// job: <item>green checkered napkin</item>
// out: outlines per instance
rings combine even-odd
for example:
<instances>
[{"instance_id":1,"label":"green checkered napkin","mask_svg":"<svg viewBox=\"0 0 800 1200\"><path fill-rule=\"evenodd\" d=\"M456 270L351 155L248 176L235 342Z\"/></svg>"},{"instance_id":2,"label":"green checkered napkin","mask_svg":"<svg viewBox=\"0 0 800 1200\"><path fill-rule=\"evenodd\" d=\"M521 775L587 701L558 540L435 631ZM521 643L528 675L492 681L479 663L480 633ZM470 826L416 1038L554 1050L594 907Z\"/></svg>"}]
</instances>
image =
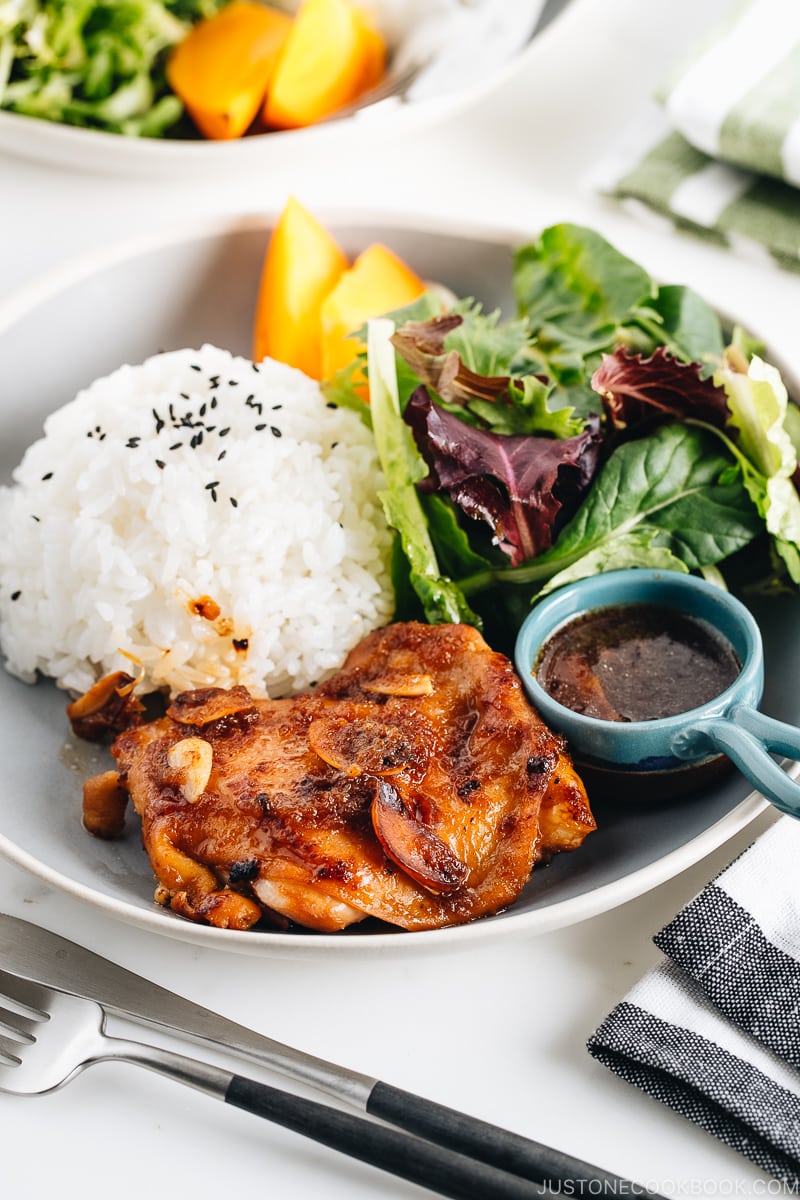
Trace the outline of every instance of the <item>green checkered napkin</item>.
<instances>
[{"instance_id":1,"label":"green checkered napkin","mask_svg":"<svg viewBox=\"0 0 800 1200\"><path fill-rule=\"evenodd\" d=\"M632 206L660 214L677 226L758 257L770 259L785 268L800 271L800 0L754 0L745 6L737 3L723 26L715 30L689 62L679 65L661 94L661 109L654 105L602 169L601 189Z\"/></svg>"}]
</instances>

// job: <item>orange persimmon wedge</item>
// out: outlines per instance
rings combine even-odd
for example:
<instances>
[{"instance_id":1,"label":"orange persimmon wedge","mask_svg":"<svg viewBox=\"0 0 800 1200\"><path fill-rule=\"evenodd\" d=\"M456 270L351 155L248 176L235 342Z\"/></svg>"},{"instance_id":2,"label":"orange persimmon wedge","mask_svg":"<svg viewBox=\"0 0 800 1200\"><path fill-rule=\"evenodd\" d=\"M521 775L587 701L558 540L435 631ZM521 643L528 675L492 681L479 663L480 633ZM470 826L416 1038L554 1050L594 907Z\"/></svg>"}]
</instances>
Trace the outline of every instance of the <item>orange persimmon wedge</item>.
<instances>
[{"instance_id":1,"label":"orange persimmon wedge","mask_svg":"<svg viewBox=\"0 0 800 1200\"><path fill-rule=\"evenodd\" d=\"M287 129L308 126L330 115L376 84L383 72L385 61L385 43L365 14L348 0L304 0L297 14L279 60L268 92L263 115L266 124L272 128Z\"/></svg>"},{"instance_id":2,"label":"orange persimmon wedge","mask_svg":"<svg viewBox=\"0 0 800 1200\"><path fill-rule=\"evenodd\" d=\"M375 87L382 81L386 68L387 48L382 36L363 13L359 12L358 16L362 40L362 51L363 57L362 74L355 98Z\"/></svg>"},{"instance_id":3,"label":"orange persimmon wedge","mask_svg":"<svg viewBox=\"0 0 800 1200\"><path fill-rule=\"evenodd\" d=\"M296 199L291 198L283 209L270 239L263 268L255 316L253 343L253 359L257 362L268 356L298 368L316 380L321 378L320 311L323 300L334 287L348 266L348 260L334 239Z\"/></svg>"},{"instance_id":4,"label":"orange persimmon wedge","mask_svg":"<svg viewBox=\"0 0 800 1200\"><path fill-rule=\"evenodd\" d=\"M234 0L215 15L199 23L177 46L166 65L169 84L182 101L195 124L206 137L216 140L234 139L243 135L259 112L280 55L293 23L287 14L251 0Z\"/></svg>"},{"instance_id":5,"label":"orange persimmon wedge","mask_svg":"<svg viewBox=\"0 0 800 1200\"><path fill-rule=\"evenodd\" d=\"M322 346L322 379L329 379L339 370L349 365L364 347L359 341L349 336L368 320L410 303L425 291L425 283L389 249L377 242L366 248L357 258L351 268L343 273L322 304L321 311ZM366 398L366 386L363 382L356 390Z\"/></svg>"}]
</instances>

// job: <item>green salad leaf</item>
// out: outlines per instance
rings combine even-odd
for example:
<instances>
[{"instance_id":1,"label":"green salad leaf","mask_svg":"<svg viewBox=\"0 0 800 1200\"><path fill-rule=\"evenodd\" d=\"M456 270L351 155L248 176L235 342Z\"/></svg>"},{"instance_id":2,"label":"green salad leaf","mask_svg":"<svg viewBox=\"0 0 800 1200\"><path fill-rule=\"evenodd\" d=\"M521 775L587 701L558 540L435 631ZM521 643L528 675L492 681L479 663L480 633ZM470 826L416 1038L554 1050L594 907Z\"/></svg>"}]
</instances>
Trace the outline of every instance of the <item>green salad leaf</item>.
<instances>
[{"instance_id":1,"label":"green salad leaf","mask_svg":"<svg viewBox=\"0 0 800 1200\"><path fill-rule=\"evenodd\" d=\"M727 455L717 450L711 433L677 423L663 426L650 436L623 444L609 457L575 516L564 528L552 547L534 560L511 571L495 570L494 580L533 585L537 592L547 584L550 590L566 581L622 566L657 566L683 570L697 569L720 562L748 544L763 528L759 516L750 500L741 476ZM460 582L466 594L489 584L487 577L478 575Z\"/></svg>"},{"instance_id":2,"label":"green salad leaf","mask_svg":"<svg viewBox=\"0 0 800 1200\"><path fill-rule=\"evenodd\" d=\"M755 355L745 373L727 366L715 373L714 381L725 389L731 414L730 423L738 437L725 439L731 453L739 462L748 494L763 520L779 555L784 562L793 582L800 583L800 499L793 479L798 465L797 451L786 422L789 406L787 391L778 370Z\"/></svg>"},{"instance_id":3,"label":"green salad leaf","mask_svg":"<svg viewBox=\"0 0 800 1200\"><path fill-rule=\"evenodd\" d=\"M540 340L582 356L607 346L618 327L629 322L632 314L644 311L656 295L656 287L646 271L613 247L596 231L570 224L561 224L545 230L538 241L517 251L514 267L514 287L519 311L529 319Z\"/></svg>"},{"instance_id":4,"label":"green salad leaf","mask_svg":"<svg viewBox=\"0 0 800 1200\"><path fill-rule=\"evenodd\" d=\"M421 603L427 620L432 623L451 622L479 623L477 616L470 608L460 588L442 574L415 484L426 475L427 469L416 448L409 428L402 420L399 403L394 349L390 341L395 324L387 318L368 321L367 339L372 425L376 446L386 485L379 495L388 524L398 535L408 566L409 581Z\"/></svg>"},{"instance_id":5,"label":"green salad leaf","mask_svg":"<svg viewBox=\"0 0 800 1200\"><path fill-rule=\"evenodd\" d=\"M604 354L620 348L646 357L661 345L683 362L700 362L709 373L721 362L724 344L719 318L706 302L690 288L677 285L659 286L643 268L608 243L599 233L575 224L560 224L545 230L539 239L516 252L514 267L514 290L520 314L528 320L533 337L532 356L554 385L550 407L572 406L581 416L597 411L597 398L588 385Z\"/></svg>"},{"instance_id":6,"label":"green salad leaf","mask_svg":"<svg viewBox=\"0 0 800 1200\"><path fill-rule=\"evenodd\" d=\"M38 118L132 136L160 137L175 127L183 114L183 105L167 86L165 71L166 56L197 20L211 15L223 5L220 0L19 0L0 5L0 108Z\"/></svg>"},{"instance_id":7,"label":"green salad leaf","mask_svg":"<svg viewBox=\"0 0 800 1200\"><path fill-rule=\"evenodd\" d=\"M433 621L462 620L481 625L507 650L509 632L536 598L574 579L628 566L700 572L725 587L721 568L739 581L771 590L789 580L800 585L800 411L790 401L778 372L759 357L760 344L737 328L726 345L719 317L695 291L680 285L661 285L593 230L567 224L552 227L515 255L513 284L520 312L509 321L469 300L456 301L443 313L441 299L433 291L386 322L371 323L367 366L373 406L357 401L363 417L372 424L387 483L382 499L387 519L398 535L397 577L400 603ZM529 525L548 536L513 539L507 513L520 505L519 464L539 482L527 495ZM597 446L577 480L567 472L545 468L564 459L567 443L591 437ZM356 408L351 379L344 372L326 387L326 395Z\"/></svg>"},{"instance_id":8,"label":"green salad leaf","mask_svg":"<svg viewBox=\"0 0 800 1200\"><path fill-rule=\"evenodd\" d=\"M703 299L692 289L682 285L664 285L659 288L650 306L659 319L659 325L654 327L644 319L658 341L683 362L699 362L709 372L719 365L724 351L724 340L720 321L717 315Z\"/></svg>"}]
</instances>

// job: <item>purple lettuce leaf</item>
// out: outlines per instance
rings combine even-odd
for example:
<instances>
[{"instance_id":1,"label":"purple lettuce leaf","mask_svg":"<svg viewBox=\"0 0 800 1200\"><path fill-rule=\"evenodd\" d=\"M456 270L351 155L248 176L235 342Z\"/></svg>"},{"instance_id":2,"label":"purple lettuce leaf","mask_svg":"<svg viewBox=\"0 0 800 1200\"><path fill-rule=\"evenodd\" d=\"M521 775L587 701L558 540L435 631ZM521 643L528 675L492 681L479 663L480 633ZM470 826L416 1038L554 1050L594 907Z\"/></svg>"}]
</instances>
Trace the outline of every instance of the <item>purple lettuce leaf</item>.
<instances>
[{"instance_id":1,"label":"purple lettuce leaf","mask_svg":"<svg viewBox=\"0 0 800 1200\"><path fill-rule=\"evenodd\" d=\"M513 567L532 558L550 547L558 526L575 511L594 474L601 445L600 418L592 418L580 435L561 439L523 435L501 435L469 425L432 401L424 385L411 395L404 414L430 473L419 485L422 490L443 492L470 517L483 521L491 528L494 543L510 558Z\"/></svg>"},{"instance_id":2,"label":"purple lettuce leaf","mask_svg":"<svg viewBox=\"0 0 800 1200\"><path fill-rule=\"evenodd\" d=\"M485 376L469 369L456 349L445 349L446 336L463 324L463 316L451 312L422 321L409 321L396 330L391 340L401 357L421 380L435 391L445 402L464 405L475 399L495 401L506 395L510 381L509 375Z\"/></svg>"},{"instance_id":3,"label":"purple lettuce leaf","mask_svg":"<svg viewBox=\"0 0 800 1200\"><path fill-rule=\"evenodd\" d=\"M730 415L724 389L715 385L711 377L702 378L703 365L693 362L685 363L672 356L664 347L659 347L647 358L628 353L623 347L603 355L601 364L592 377L591 386L602 398L607 420L616 431L628 431L645 421L668 417L680 419L692 417L723 429Z\"/></svg>"}]
</instances>

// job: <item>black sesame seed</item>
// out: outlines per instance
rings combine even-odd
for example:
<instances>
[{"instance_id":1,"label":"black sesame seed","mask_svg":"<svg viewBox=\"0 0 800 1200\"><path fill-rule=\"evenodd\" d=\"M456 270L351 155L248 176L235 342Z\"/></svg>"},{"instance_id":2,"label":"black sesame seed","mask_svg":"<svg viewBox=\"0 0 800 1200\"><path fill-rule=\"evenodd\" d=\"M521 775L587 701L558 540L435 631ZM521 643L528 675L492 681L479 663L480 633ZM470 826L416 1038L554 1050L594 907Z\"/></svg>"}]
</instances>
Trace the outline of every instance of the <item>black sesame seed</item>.
<instances>
[{"instance_id":1,"label":"black sesame seed","mask_svg":"<svg viewBox=\"0 0 800 1200\"><path fill-rule=\"evenodd\" d=\"M262 431L267 427L265 423L259 423L261 424L256 424L254 428L255 428L256 431Z\"/></svg>"},{"instance_id":2,"label":"black sesame seed","mask_svg":"<svg viewBox=\"0 0 800 1200\"><path fill-rule=\"evenodd\" d=\"M180 441L173 444L169 447L170 451L174 451L182 447L183 443Z\"/></svg>"},{"instance_id":3,"label":"black sesame seed","mask_svg":"<svg viewBox=\"0 0 800 1200\"><path fill-rule=\"evenodd\" d=\"M210 405L211 409L215 409L217 406L217 398L212 396L210 401Z\"/></svg>"},{"instance_id":4,"label":"black sesame seed","mask_svg":"<svg viewBox=\"0 0 800 1200\"><path fill-rule=\"evenodd\" d=\"M338 446L339 443L340 442L336 441L332 443L330 448L331 450L335 450Z\"/></svg>"},{"instance_id":5,"label":"black sesame seed","mask_svg":"<svg viewBox=\"0 0 800 1200\"><path fill-rule=\"evenodd\" d=\"M211 490L210 495L213 502L216 503L217 501L217 494L216 490Z\"/></svg>"},{"instance_id":6,"label":"black sesame seed","mask_svg":"<svg viewBox=\"0 0 800 1200\"><path fill-rule=\"evenodd\" d=\"M219 430L219 437L225 437L230 431L230 427L225 427Z\"/></svg>"},{"instance_id":7,"label":"black sesame seed","mask_svg":"<svg viewBox=\"0 0 800 1200\"><path fill-rule=\"evenodd\" d=\"M282 409L283 405L279 403L272 406L272 411L276 411Z\"/></svg>"},{"instance_id":8,"label":"black sesame seed","mask_svg":"<svg viewBox=\"0 0 800 1200\"><path fill-rule=\"evenodd\" d=\"M234 386L238 386L239 381L234 379L229 379L228 381L228 385L233 387Z\"/></svg>"},{"instance_id":9,"label":"black sesame seed","mask_svg":"<svg viewBox=\"0 0 800 1200\"><path fill-rule=\"evenodd\" d=\"M46 473L41 477L42 481L46 481L52 478L53 477L53 473L54 472L50 471Z\"/></svg>"},{"instance_id":10,"label":"black sesame seed","mask_svg":"<svg viewBox=\"0 0 800 1200\"><path fill-rule=\"evenodd\" d=\"M105 432L102 432L99 437L99 441L102 442L106 437L107 436Z\"/></svg>"},{"instance_id":11,"label":"black sesame seed","mask_svg":"<svg viewBox=\"0 0 800 1200\"><path fill-rule=\"evenodd\" d=\"M201 365L197 364L190 364L190 368L195 371L200 372L202 369Z\"/></svg>"},{"instance_id":12,"label":"black sesame seed","mask_svg":"<svg viewBox=\"0 0 800 1200\"><path fill-rule=\"evenodd\" d=\"M207 407L205 403L203 403L200 408L199 411L199 415L201 418L205 416Z\"/></svg>"},{"instance_id":13,"label":"black sesame seed","mask_svg":"<svg viewBox=\"0 0 800 1200\"><path fill-rule=\"evenodd\" d=\"M216 429L216 425L207 425L204 427L206 433L211 433L215 431Z\"/></svg>"},{"instance_id":14,"label":"black sesame seed","mask_svg":"<svg viewBox=\"0 0 800 1200\"><path fill-rule=\"evenodd\" d=\"M154 461L159 469L164 469L166 465L164 461L157 459Z\"/></svg>"},{"instance_id":15,"label":"black sesame seed","mask_svg":"<svg viewBox=\"0 0 800 1200\"><path fill-rule=\"evenodd\" d=\"M219 486L219 481L213 481L205 485L205 490L212 490Z\"/></svg>"},{"instance_id":16,"label":"black sesame seed","mask_svg":"<svg viewBox=\"0 0 800 1200\"><path fill-rule=\"evenodd\" d=\"M252 368L254 372L259 373L260 369L259 365L255 363L252 363Z\"/></svg>"},{"instance_id":17,"label":"black sesame seed","mask_svg":"<svg viewBox=\"0 0 800 1200\"><path fill-rule=\"evenodd\" d=\"M10 597L11 601L16 601L20 598L21 594L21 590L17 590L12 593Z\"/></svg>"},{"instance_id":18,"label":"black sesame seed","mask_svg":"<svg viewBox=\"0 0 800 1200\"><path fill-rule=\"evenodd\" d=\"M190 394L183 392L179 392L181 398L187 400L190 398Z\"/></svg>"},{"instance_id":19,"label":"black sesame seed","mask_svg":"<svg viewBox=\"0 0 800 1200\"><path fill-rule=\"evenodd\" d=\"M126 448L137 448L141 440L140 436L131 436L126 443Z\"/></svg>"},{"instance_id":20,"label":"black sesame seed","mask_svg":"<svg viewBox=\"0 0 800 1200\"><path fill-rule=\"evenodd\" d=\"M276 438L282 437L282 432L279 428L275 426L270 426L271 432Z\"/></svg>"},{"instance_id":21,"label":"black sesame seed","mask_svg":"<svg viewBox=\"0 0 800 1200\"><path fill-rule=\"evenodd\" d=\"M334 409L338 407L337 406L334 402L326 402L326 407L330 409Z\"/></svg>"},{"instance_id":22,"label":"black sesame seed","mask_svg":"<svg viewBox=\"0 0 800 1200\"><path fill-rule=\"evenodd\" d=\"M159 433L164 426L164 422L159 415L157 411L153 407L152 414L154 418L156 427L156 433Z\"/></svg>"},{"instance_id":23,"label":"black sesame seed","mask_svg":"<svg viewBox=\"0 0 800 1200\"><path fill-rule=\"evenodd\" d=\"M232 507L237 508L238 506L238 500L234 497L230 496L229 499L230 503Z\"/></svg>"},{"instance_id":24,"label":"black sesame seed","mask_svg":"<svg viewBox=\"0 0 800 1200\"><path fill-rule=\"evenodd\" d=\"M225 458L227 451L223 449L219 454L217 460L220 461Z\"/></svg>"},{"instance_id":25,"label":"black sesame seed","mask_svg":"<svg viewBox=\"0 0 800 1200\"><path fill-rule=\"evenodd\" d=\"M40 518L36 515L35 514L31 514L33 520L38 523L40 522Z\"/></svg>"},{"instance_id":26,"label":"black sesame seed","mask_svg":"<svg viewBox=\"0 0 800 1200\"><path fill-rule=\"evenodd\" d=\"M255 399L255 394L250 393L247 397L245 403L249 407Z\"/></svg>"}]
</instances>

